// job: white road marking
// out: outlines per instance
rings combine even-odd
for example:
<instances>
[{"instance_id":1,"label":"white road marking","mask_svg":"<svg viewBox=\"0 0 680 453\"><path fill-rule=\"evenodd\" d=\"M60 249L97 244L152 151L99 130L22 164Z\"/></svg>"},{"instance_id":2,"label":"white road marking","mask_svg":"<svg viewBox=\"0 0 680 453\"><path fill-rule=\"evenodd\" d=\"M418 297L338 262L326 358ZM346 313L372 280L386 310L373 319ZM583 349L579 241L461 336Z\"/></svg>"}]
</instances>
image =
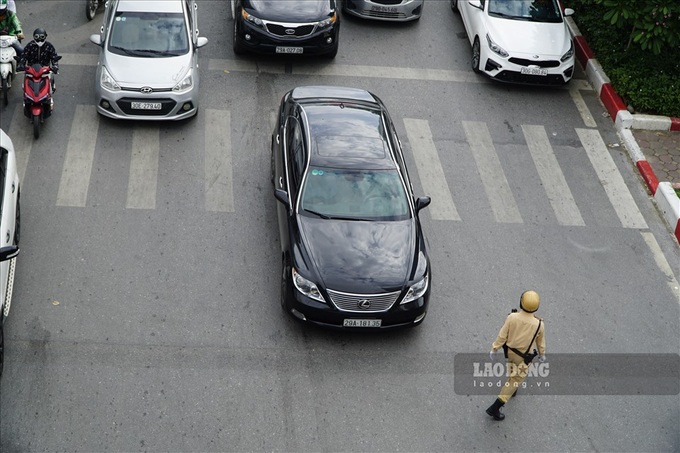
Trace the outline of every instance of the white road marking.
<instances>
[{"instance_id":1,"label":"white road marking","mask_svg":"<svg viewBox=\"0 0 680 453\"><path fill-rule=\"evenodd\" d=\"M20 183L24 182L25 173L33 143L33 130L24 114L23 107L17 107L14 112L8 134L12 141L15 151L17 167L17 172L19 176Z\"/></svg>"},{"instance_id":2,"label":"white road marking","mask_svg":"<svg viewBox=\"0 0 680 453\"><path fill-rule=\"evenodd\" d=\"M648 227L609 152L598 130L577 128L576 131L606 193L620 220L623 227L641 229Z\"/></svg>"},{"instance_id":3,"label":"white road marking","mask_svg":"<svg viewBox=\"0 0 680 453\"><path fill-rule=\"evenodd\" d=\"M234 212L232 164L231 123L229 111L207 109L205 119L205 209L209 211L226 212Z\"/></svg>"},{"instance_id":4,"label":"white road marking","mask_svg":"<svg viewBox=\"0 0 680 453\"><path fill-rule=\"evenodd\" d=\"M486 123L480 122L462 121L468 143L471 149L485 190L496 221L504 223L523 223L520 213L497 155L489 132Z\"/></svg>"},{"instance_id":5,"label":"white road marking","mask_svg":"<svg viewBox=\"0 0 680 453\"><path fill-rule=\"evenodd\" d=\"M146 125L135 126L133 130L131 158L129 175L126 207L132 209L154 209L156 204L159 157L160 147L160 133L157 126L144 124Z\"/></svg>"},{"instance_id":6,"label":"white road marking","mask_svg":"<svg viewBox=\"0 0 680 453\"><path fill-rule=\"evenodd\" d=\"M90 105L77 105L72 124L56 202L58 206L84 207L86 202L98 131L99 117L94 106Z\"/></svg>"},{"instance_id":7,"label":"white road marking","mask_svg":"<svg viewBox=\"0 0 680 453\"><path fill-rule=\"evenodd\" d=\"M655 261L660 270L663 272L667 279L667 284L675 297L677 303L680 304L680 286L672 271L672 270L652 232L641 232L640 233L651 251Z\"/></svg>"},{"instance_id":8,"label":"white road marking","mask_svg":"<svg viewBox=\"0 0 680 453\"><path fill-rule=\"evenodd\" d=\"M562 225L577 225L581 226L585 224L561 169L552 149L551 145L544 127L537 125L521 125L529 149L543 186L556 216L558 223Z\"/></svg>"},{"instance_id":9,"label":"white road marking","mask_svg":"<svg viewBox=\"0 0 680 453\"><path fill-rule=\"evenodd\" d=\"M423 120L403 118L408 138L415 160L419 176L424 192L431 197L432 201L429 210L433 219L440 220L461 220L453 201L433 139L427 120Z\"/></svg>"},{"instance_id":10,"label":"white road marking","mask_svg":"<svg viewBox=\"0 0 680 453\"><path fill-rule=\"evenodd\" d=\"M598 126L597 125L586 104L581 94L579 89L573 87L569 89L569 93L580 115L584 122L585 126L594 128Z\"/></svg>"}]
</instances>

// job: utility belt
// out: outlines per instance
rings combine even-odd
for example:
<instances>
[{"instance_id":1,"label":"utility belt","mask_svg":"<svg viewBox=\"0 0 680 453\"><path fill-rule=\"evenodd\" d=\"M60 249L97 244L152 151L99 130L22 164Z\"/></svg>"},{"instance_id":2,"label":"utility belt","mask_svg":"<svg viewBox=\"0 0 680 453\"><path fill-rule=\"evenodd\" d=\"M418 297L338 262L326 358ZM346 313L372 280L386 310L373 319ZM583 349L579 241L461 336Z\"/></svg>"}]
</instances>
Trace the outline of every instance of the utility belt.
<instances>
[{"instance_id":1,"label":"utility belt","mask_svg":"<svg viewBox=\"0 0 680 453\"><path fill-rule=\"evenodd\" d=\"M528 366L538 354L538 352L535 348L532 353L528 353L540 329L542 320L539 318L539 323L535 333L526 351L522 352L519 350L508 346L506 342L502 347L503 347L505 358L508 359L508 350L512 351L519 356L522 357L523 361Z\"/></svg>"}]
</instances>

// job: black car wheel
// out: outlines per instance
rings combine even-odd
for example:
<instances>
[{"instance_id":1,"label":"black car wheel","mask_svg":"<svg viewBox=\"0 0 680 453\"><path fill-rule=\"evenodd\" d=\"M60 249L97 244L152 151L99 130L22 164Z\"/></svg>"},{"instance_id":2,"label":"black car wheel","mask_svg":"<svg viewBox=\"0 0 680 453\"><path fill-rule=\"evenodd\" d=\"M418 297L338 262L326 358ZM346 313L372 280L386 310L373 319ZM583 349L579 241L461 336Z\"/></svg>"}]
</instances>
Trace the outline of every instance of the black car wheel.
<instances>
[{"instance_id":1,"label":"black car wheel","mask_svg":"<svg viewBox=\"0 0 680 453\"><path fill-rule=\"evenodd\" d=\"M238 39L238 20L234 18L233 39L233 48L234 54L239 55L244 53L244 49L243 47L240 43Z\"/></svg>"},{"instance_id":2,"label":"black car wheel","mask_svg":"<svg viewBox=\"0 0 680 453\"><path fill-rule=\"evenodd\" d=\"M481 54L479 38L475 37L472 49L472 57L471 62L472 70L476 73L481 73L479 68L480 64Z\"/></svg>"}]
</instances>

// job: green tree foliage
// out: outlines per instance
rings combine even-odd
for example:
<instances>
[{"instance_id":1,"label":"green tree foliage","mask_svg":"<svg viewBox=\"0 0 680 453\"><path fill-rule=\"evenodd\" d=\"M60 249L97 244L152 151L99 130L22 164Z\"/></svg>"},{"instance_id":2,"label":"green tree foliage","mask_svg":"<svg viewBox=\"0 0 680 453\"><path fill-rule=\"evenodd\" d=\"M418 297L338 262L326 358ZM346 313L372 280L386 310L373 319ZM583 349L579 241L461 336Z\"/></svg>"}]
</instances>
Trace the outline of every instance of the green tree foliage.
<instances>
[{"instance_id":1,"label":"green tree foliage","mask_svg":"<svg viewBox=\"0 0 680 453\"><path fill-rule=\"evenodd\" d=\"M628 48L632 43L636 43L644 50L649 50L656 55L661 54L664 50L677 48L680 44L680 0L593 0L598 4L603 5L606 10L603 18L612 24L629 32Z\"/></svg>"}]
</instances>

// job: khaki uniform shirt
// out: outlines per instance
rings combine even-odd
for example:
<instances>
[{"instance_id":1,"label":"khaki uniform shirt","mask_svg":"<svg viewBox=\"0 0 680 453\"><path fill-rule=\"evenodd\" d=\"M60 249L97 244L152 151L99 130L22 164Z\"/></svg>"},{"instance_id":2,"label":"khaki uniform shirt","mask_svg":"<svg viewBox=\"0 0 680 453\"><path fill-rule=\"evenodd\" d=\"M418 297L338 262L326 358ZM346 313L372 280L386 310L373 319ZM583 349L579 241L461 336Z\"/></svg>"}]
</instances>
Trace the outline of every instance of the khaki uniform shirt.
<instances>
[{"instance_id":1,"label":"khaki uniform shirt","mask_svg":"<svg viewBox=\"0 0 680 453\"><path fill-rule=\"evenodd\" d=\"M521 310L515 313L511 313L507 318L492 346L492 350L495 352L505 344L522 352L526 351L534 335L539 324L539 319L531 313ZM545 355L545 342L544 331L545 323L542 322L535 340L535 344L538 351L539 355ZM533 344L529 351L530 353L533 348Z\"/></svg>"}]
</instances>

